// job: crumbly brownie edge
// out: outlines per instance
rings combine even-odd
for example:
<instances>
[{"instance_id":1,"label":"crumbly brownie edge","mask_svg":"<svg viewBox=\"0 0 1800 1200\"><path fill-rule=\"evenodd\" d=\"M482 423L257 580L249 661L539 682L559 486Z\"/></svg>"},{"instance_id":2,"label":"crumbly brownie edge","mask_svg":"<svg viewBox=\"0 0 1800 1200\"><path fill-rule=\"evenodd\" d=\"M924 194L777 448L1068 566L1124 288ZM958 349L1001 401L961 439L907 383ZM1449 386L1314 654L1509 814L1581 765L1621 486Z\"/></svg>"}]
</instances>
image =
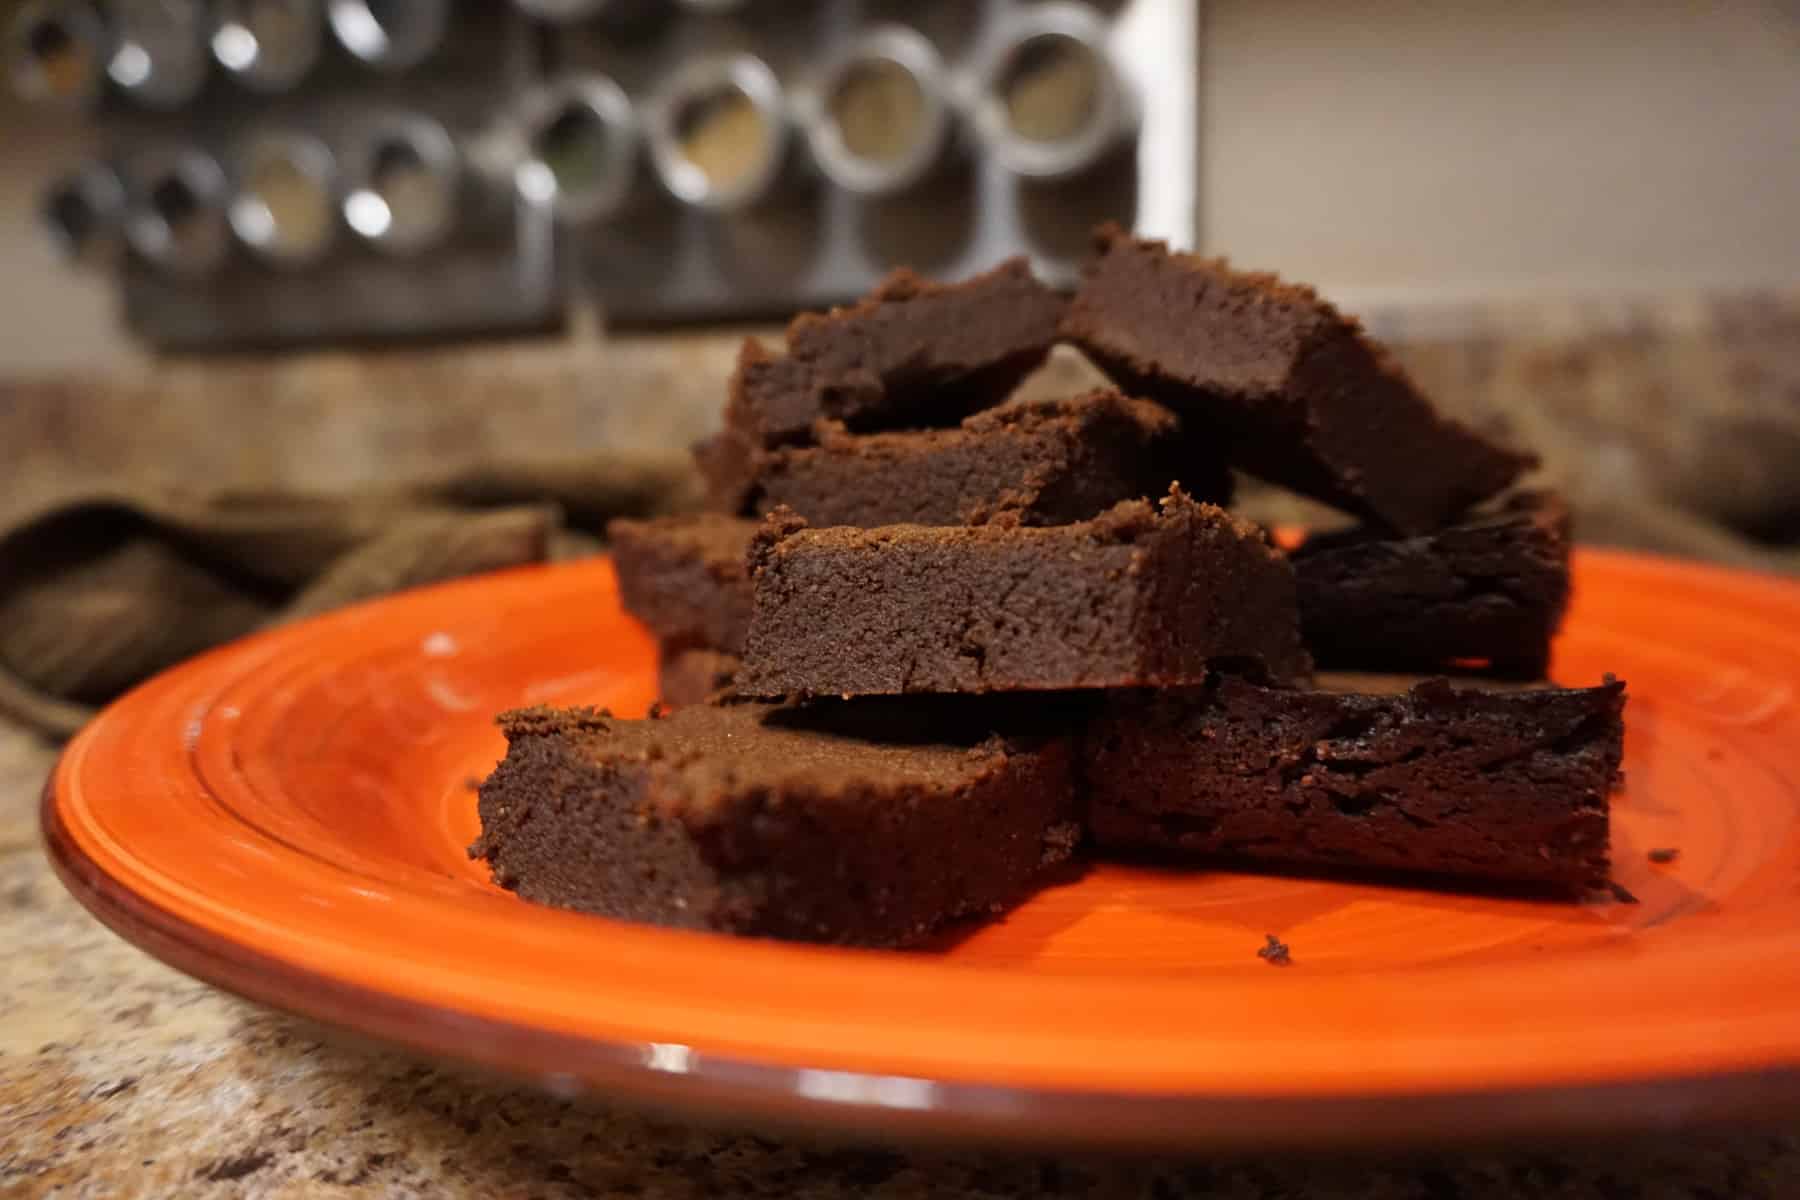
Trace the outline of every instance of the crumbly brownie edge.
<instances>
[{"instance_id":1,"label":"crumbly brownie edge","mask_svg":"<svg viewBox=\"0 0 1800 1200\"><path fill-rule=\"evenodd\" d=\"M1510 483L1536 459L1500 446L1439 413L1398 366L1364 336L1360 326L1303 286L1284 284L1273 276L1235 271L1225 261L1170 254L1163 243L1136 240L1112 226L1097 235L1098 254L1084 267L1084 281L1065 317L1062 333L1126 390L1161 402L1217 433L1229 463L1403 533L1429 532ZM1211 311L1208 320L1173 316Z\"/></svg>"},{"instance_id":2,"label":"crumbly brownie edge","mask_svg":"<svg viewBox=\"0 0 1800 1200\"><path fill-rule=\"evenodd\" d=\"M750 617L752 591L744 556L756 527L754 522L711 514L646 519L616 519L607 529L624 608L662 639L693 642L732 654L742 649Z\"/></svg>"},{"instance_id":3,"label":"crumbly brownie edge","mask_svg":"<svg viewBox=\"0 0 1800 1200\"><path fill-rule=\"evenodd\" d=\"M771 798L753 787L702 797L691 790L706 785L666 760L641 756L607 757L605 717L570 728L554 712L517 715L508 723L509 753L481 788L482 835L470 853L488 860L496 882L535 902L634 921L790 939L876 946L913 944L957 917L1001 913L1027 895L1046 869L1068 858L1079 836L1074 819L1073 751L1066 738L995 741L969 751L961 778L952 786L908 778L904 749L895 750L896 774L830 797L794 783ZM739 754L757 753L751 734Z\"/></svg>"},{"instance_id":4,"label":"crumbly brownie edge","mask_svg":"<svg viewBox=\"0 0 1800 1200\"><path fill-rule=\"evenodd\" d=\"M1024 376L1043 362L1055 340L1065 301L1034 278L1024 259L1014 259L959 283L931 284L899 271L859 303L825 312L800 314L787 329L785 355L775 355L753 339L746 342L731 380L725 424L760 448L809 443L819 420L838 420L859 431L950 425L972 412L1003 402Z\"/></svg>"},{"instance_id":5,"label":"crumbly brownie edge","mask_svg":"<svg viewBox=\"0 0 1800 1200\"><path fill-rule=\"evenodd\" d=\"M1052 528L989 526L952 529L900 526L872 530L812 529L792 513L773 513L756 536L749 555L756 594L738 689L746 695L890 695L911 692L1034 691L1199 683L1213 658L1261 658L1278 677L1305 674L1291 567L1260 530L1175 491L1157 507L1141 501L1124 502L1088 522Z\"/></svg>"},{"instance_id":6,"label":"crumbly brownie edge","mask_svg":"<svg viewBox=\"0 0 1800 1200\"><path fill-rule=\"evenodd\" d=\"M1159 403L1128 397L1110 387L1055 401L1005 406L979 413L963 424L976 431L1018 420L1036 406L1045 435L1056 442L1060 469L1041 481L1032 504L1019 511L1022 523L1052 525L1073 523L1097 516L1119 500L1160 498L1175 484L1193 499L1221 506L1231 502L1232 476L1217 448L1202 435L1186 432L1178 416Z\"/></svg>"},{"instance_id":7,"label":"crumbly brownie edge","mask_svg":"<svg viewBox=\"0 0 1800 1200\"><path fill-rule=\"evenodd\" d=\"M706 506L711 511L734 516L750 515L754 511L752 500L758 469L756 449L747 438L728 427L695 443L690 450L703 483Z\"/></svg>"},{"instance_id":8,"label":"crumbly brownie edge","mask_svg":"<svg viewBox=\"0 0 1800 1200\"><path fill-rule=\"evenodd\" d=\"M1179 465L1174 454L1180 423L1166 408L1103 389L1068 398L1006 405L968 417L959 428L866 434L829 433L816 445L762 452L751 506L764 513L785 505L819 526L912 524L946 526L1002 520L1028 525L1060 525L1092 518L1119 501L1164 494L1172 480L1184 474L1198 481L1191 491L1201 499L1223 504L1230 494L1230 476L1218 459L1191 455Z\"/></svg>"},{"instance_id":9,"label":"crumbly brownie edge","mask_svg":"<svg viewBox=\"0 0 1800 1200\"><path fill-rule=\"evenodd\" d=\"M1136 551L1130 543L1079 526L1048 530L991 526L952 528L892 526L871 530L811 529L790 513L779 511L767 519L750 552L756 601L737 687L746 695L897 695L912 692L964 693L1097 686L1133 678L1141 653L1136 641L1134 611L1143 588L1135 582L1117 587ZM1084 570L1070 571L1069 555L1080 553Z\"/></svg>"},{"instance_id":10,"label":"crumbly brownie edge","mask_svg":"<svg viewBox=\"0 0 1800 1200\"><path fill-rule=\"evenodd\" d=\"M1425 534L1456 520L1467 509L1503 491L1538 463L1537 456L1502 446L1468 426L1439 412L1396 361L1368 341L1357 329L1325 335L1306 349L1288 388L1311 415L1309 439L1331 482L1318 497L1403 534ZM1245 443L1261 462L1247 465L1266 473L1282 454L1278 443ZM1346 380L1360 381L1346 390Z\"/></svg>"},{"instance_id":11,"label":"crumbly brownie edge","mask_svg":"<svg viewBox=\"0 0 1800 1200\"><path fill-rule=\"evenodd\" d=\"M1160 507L1166 533L1151 546L1146 574L1151 580L1151 598L1143 612L1144 619L1163 623L1163 633L1151 639L1161 660L1149 672L1151 683L1176 687L1192 679L1195 663L1229 659L1263 677L1287 682L1305 681L1311 674L1313 665L1301 639L1296 576L1287 555L1275 547L1264 529L1234 515L1190 499L1176 488Z\"/></svg>"},{"instance_id":12,"label":"crumbly brownie edge","mask_svg":"<svg viewBox=\"0 0 1800 1200\"><path fill-rule=\"evenodd\" d=\"M1570 534L1567 505L1553 493L1520 493L1440 533L1394 540L1361 529L1310 540L1294 553L1303 628L1308 647L1321 666L1395 670L1481 667L1487 674L1520 679L1542 678L1570 596Z\"/></svg>"},{"instance_id":13,"label":"crumbly brownie edge","mask_svg":"<svg viewBox=\"0 0 1800 1200\"><path fill-rule=\"evenodd\" d=\"M739 668L741 660L737 655L700 644L666 641L659 647L659 698L672 706L704 703L720 695L728 689Z\"/></svg>"},{"instance_id":14,"label":"crumbly brownie edge","mask_svg":"<svg viewBox=\"0 0 1800 1200\"><path fill-rule=\"evenodd\" d=\"M558 724L559 713L511 714L501 722L509 742L507 754L479 788L478 808L483 833L470 848L471 856L486 860L495 883L533 902L623 919L684 928L730 928L731 914L722 907L722 881L681 821L649 810L646 771L598 765L575 751L579 730Z\"/></svg>"},{"instance_id":15,"label":"crumbly brownie edge","mask_svg":"<svg viewBox=\"0 0 1800 1200\"><path fill-rule=\"evenodd\" d=\"M1622 749L1624 685L1610 681L1600 688L1494 692L1461 691L1438 679L1399 695L1353 695L1275 690L1227 678L1201 689L1159 695L1122 693L1088 730L1084 759L1090 833L1101 846L1182 851L1202 857L1402 871L1582 889L1605 881L1608 869L1609 793L1618 781Z\"/></svg>"}]
</instances>

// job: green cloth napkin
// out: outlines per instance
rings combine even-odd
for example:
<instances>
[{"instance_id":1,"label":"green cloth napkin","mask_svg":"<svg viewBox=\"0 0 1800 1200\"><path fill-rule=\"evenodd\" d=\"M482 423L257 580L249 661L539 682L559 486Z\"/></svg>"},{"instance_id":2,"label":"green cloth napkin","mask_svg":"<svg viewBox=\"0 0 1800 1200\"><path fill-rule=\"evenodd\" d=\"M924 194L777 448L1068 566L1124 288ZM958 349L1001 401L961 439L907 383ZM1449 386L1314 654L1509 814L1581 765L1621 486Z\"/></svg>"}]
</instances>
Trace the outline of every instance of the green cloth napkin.
<instances>
[{"instance_id":1,"label":"green cloth napkin","mask_svg":"<svg viewBox=\"0 0 1800 1200\"><path fill-rule=\"evenodd\" d=\"M594 549L609 518L685 510L697 504L698 488L685 455L612 454L570 461L499 464L347 495L214 493L146 484L56 496L0 522L0 710L52 736L72 733L102 705L135 684L193 654L253 631L412 586Z\"/></svg>"}]
</instances>

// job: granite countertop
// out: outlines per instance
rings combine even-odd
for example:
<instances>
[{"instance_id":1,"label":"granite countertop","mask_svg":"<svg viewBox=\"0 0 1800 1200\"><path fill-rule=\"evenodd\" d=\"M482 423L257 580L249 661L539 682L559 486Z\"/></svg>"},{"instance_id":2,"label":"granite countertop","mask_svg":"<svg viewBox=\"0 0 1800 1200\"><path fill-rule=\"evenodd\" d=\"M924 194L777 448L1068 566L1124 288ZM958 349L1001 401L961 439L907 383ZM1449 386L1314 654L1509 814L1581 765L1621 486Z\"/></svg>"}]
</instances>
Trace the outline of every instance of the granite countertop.
<instances>
[{"instance_id":1,"label":"granite countertop","mask_svg":"<svg viewBox=\"0 0 1800 1200\"><path fill-rule=\"evenodd\" d=\"M396 1053L346 1043L317 1026L245 1004L157 964L93 922L55 881L38 843L37 800L55 748L12 725L0 729L0 1195L695 1197L998 1197L1032 1195L1445 1200L1530 1196L1641 1200L1800 1196L1800 1128L1714 1130L1595 1144L1354 1160L1256 1156L1182 1163L856 1148L707 1130L467 1077ZM577 349L524 347L201 364L177 360L125 379L0 381L0 472L14 498L119 475L208 479L221 485L334 487L452 460L630 445L678 445L710 427L735 339L717 336L599 343ZM1572 490L1589 529L1610 540L1789 570L1800 538L1800 481L1791 468L1800 430L1800 300L1724 305L1677 302L1455 317L1376 316L1376 331L1402 337L1401 355L1437 393L1473 420L1513 426L1547 451L1550 475Z\"/></svg>"}]
</instances>

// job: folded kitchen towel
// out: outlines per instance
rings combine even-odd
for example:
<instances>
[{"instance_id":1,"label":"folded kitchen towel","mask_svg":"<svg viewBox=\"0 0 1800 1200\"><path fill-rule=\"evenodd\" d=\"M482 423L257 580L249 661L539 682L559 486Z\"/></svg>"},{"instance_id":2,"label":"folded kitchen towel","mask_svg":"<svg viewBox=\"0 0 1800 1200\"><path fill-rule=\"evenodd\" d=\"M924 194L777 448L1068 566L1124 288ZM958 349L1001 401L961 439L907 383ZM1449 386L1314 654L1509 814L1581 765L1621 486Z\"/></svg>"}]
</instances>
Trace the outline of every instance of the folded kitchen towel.
<instances>
[{"instance_id":1,"label":"folded kitchen towel","mask_svg":"<svg viewBox=\"0 0 1800 1200\"><path fill-rule=\"evenodd\" d=\"M412 586L572 554L596 546L607 519L692 508L698 491L684 455L608 454L573 461L500 464L344 495L214 493L147 484L48 497L0 523L0 710L51 735L69 735L107 701L156 672L207 648L265 627Z\"/></svg>"}]
</instances>

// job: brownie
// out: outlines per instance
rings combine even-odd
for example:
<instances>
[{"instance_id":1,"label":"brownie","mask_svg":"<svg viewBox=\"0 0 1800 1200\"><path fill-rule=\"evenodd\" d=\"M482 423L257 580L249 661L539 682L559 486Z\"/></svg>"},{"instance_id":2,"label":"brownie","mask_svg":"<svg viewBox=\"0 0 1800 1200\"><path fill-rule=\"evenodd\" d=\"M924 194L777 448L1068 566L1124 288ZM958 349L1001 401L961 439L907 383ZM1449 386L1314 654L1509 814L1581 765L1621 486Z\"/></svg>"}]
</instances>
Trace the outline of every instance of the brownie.
<instances>
[{"instance_id":1,"label":"brownie","mask_svg":"<svg viewBox=\"0 0 1800 1200\"><path fill-rule=\"evenodd\" d=\"M811 528L790 513L769 516L751 545L754 611L736 688L745 695L856 695L1074 689L1199 683L1214 658L1257 660L1274 677L1298 676L1309 668L1300 641L1292 567L1260 529L1173 489L1160 505L1128 500L1089 521L1047 528L992 523L962 527Z\"/></svg>"},{"instance_id":2,"label":"brownie","mask_svg":"<svg viewBox=\"0 0 1800 1200\"><path fill-rule=\"evenodd\" d=\"M1396 539L1363 528L1311 538L1293 554L1304 638L1318 666L1394 670L1441 670L1451 665L1522 678L1542 678L1547 672L1551 643L1570 599L1570 524L1567 506L1559 496L1542 491L1511 494L1446 529L1432 534Z\"/></svg>"},{"instance_id":3,"label":"brownie","mask_svg":"<svg viewBox=\"0 0 1800 1200\"><path fill-rule=\"evenodd\" d=\"M759 514L785 505L814 525L882 526L891 524L960 525L1002 518L1032 525L1064 524L1090 518L1122 500L1161 495L1177 476L1193 495L1219 504L1230 499L1230 475L1218 459L1193 452L1176 461L1178 421L1167 409L1102 388L1076 397L1006 405L969 416L955 428L856 435L838 429L824 432L817 445L754 452L750 485L734 493Z\"/></svg>"},{"instance_id":4,"label":"brownie","mask_svg":"<svg viewBox=\"0 0 1800 1200\"><path fill-rule=\"evenodd\" d=\"M1089 831L1100 847L1172 850L1225 859L1406 871L1580 889L1605 882L1608 872L1609 794L1619 779L1625 694L1619 682L1581 689L1477 690L1431 679L1400 693L1283 690L1223 674L1199 689L1116 693L1087 732L1084 755Z\"/></svg>"},{"instance_id":5,"label":"brownie","mask_svg":"<svg viewBox=\"0 0 1800 1200\"><path fill-rule=\"evenodd\" d=\"M729 687L739 668L740 660L738 655L695 642L673 641L660 645L659 698L663 703L676 706L702 703L717 698Z\"/></svg>"},{"instance_id":6,"label":"brownie","mask_svg":"<svg viewBox=\"0 0 1800 1200\"><path fill-rule=\"evenodd\" d=\"M1024 258L1014 258L988 272L955 284L932 283L903 268L888 276L869 297L851 306L798 316L786 330L786 354L776 356L754 339L747 339L731 382L726 425L759 449L808 441L818 420L836 420L854 431L951 424L973 411L1001 402L1016 384L1046 357L1055 339L1065 300L1035 280Z\"/></svg>"},{"instance_id":7,"label":"brownie","mask_svg":"<svg viewBox=\"0 0 1800 1200\"><path fill-rule=\"evenodd\" d=\"M1308 288L1281 283L1274 276L1234 271L1223 261L1169 252L1163 243L1137 240L1111 225L1100 230L1099 247L1065 316L1061 331L1126 390L1166 404L1222 443L1231 465L1362 516L1386 529L1409 534L1430 532L1503 489L1534 462L1437 413L1400 368L1349 319Z\"/></svg>"},{"instance_id":8,"label":"brownie","mask_svg":"<svg viewBox=\"0 0 1800 1200\"><path fill-rule=\"evenodd\" d=\"M758 527L756 522L713 514L688 514L647 519L616 519L606 526L624 608L666 642L686 642L733 654L741 650L749 621L752 592L745 561L747 548Z\"/></svg>"},{"instance_id":9,"label":"brownie","mask_svg":"<svg viewBox=\"0 0 1800 1200\"><path fill-rule=\"evenodd\" d=\"M1053 734L995 733L980 713L886 700L798 707L735 704L689 707L651 720L617 720L592 710L529 709L502 716L508 754L480 788L481 835L469 852L488 861L495 881L531 901L619 918L679 927L823 942L879 946L912 944L955 917L996 914L1022 899L1048 868L1068 857L1076 840L1073 751L1069 739Z\"/></svg>"},{"instance_id":10,"label":"brownie","mask_svg":"<svg viewBox=\"0 0 1800 1200\"><path fill-rule=\"evenodd\" d=\"M758 450L748 436L729 426L693 444L692 456L703 483L707 507L715 512L732 515L747 515L753 512L752 498L758 467Z\"/></svg>"}]
</instances>

